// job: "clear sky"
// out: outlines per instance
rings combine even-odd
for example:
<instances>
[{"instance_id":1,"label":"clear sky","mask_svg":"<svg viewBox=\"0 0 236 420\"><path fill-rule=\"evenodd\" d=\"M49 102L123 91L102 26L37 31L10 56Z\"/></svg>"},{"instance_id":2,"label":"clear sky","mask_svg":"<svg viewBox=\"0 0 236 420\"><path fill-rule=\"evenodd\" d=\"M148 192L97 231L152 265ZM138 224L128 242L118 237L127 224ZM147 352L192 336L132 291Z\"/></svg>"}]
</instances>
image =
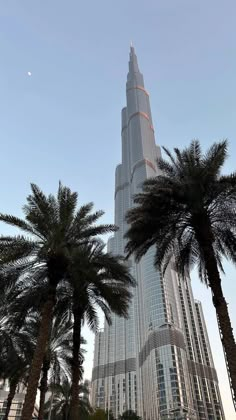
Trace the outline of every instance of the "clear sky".
<instances>
[{"instance_id":1,"label":"clear sky","mask_svg":"<svg viewBox=\"0 0 236 420\"><path fill-rule=\"evenodd\" d=\"M227 137L230 142L229 157L225 170L232 171L236 166L236 0L145 0L102 0L98 1L58 0L0 0L0 110L1 162L0 211L20 215L22 206L29 191L29 182L36 182L45 192L55 192L59 180L79 192L80 203L94 200L96 207L106 210L104 221L113 222L114 171L121 155L120 132L120 111L125 102L125 89L129 44L132 38L137 52L140 68L144 75L147 88L151 95L151 103L157 143L170 147L187 145L192 138L200 138L204 149L215 140ZM223 357L210 295L193 275L195 297L202 300L221 388L227 420L236 419L231 401ZM233 324L236 332L235 297L236 293L235 268L227 264L223 285ZM91 373L93 353L93 337L86 329L85 334L89 344L85 367L87 378ZM1 225L1 232L6 233L9 229Z\"/></svg>"}]
</instances>

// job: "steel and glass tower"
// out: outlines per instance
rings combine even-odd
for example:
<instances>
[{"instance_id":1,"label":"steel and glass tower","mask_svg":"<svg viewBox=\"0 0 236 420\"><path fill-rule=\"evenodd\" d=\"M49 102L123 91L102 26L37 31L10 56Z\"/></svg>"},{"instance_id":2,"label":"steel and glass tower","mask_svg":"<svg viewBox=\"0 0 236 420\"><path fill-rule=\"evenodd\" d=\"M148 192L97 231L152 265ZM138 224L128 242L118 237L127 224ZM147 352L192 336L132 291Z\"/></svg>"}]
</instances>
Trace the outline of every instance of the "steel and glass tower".
<instances>
[{"instance_id":1,"label":"steel and glass tower","mask_svg":"<svg viewBox=\"0 0 236 420\"><path fill-rule=\"evenodd\" d=\"M194 300L190 280L180 281L173 265L169 266L164 277L153 267L154 249L151 249L138 264L131 258L129 262L131 271L137 282L129 312L129 319L125 320L114 316L112 326L105 325L95 338L94 364L92 382L92 406L112 410L116 418L124 411L130 409L137 412L144 420L171 419L222 420L224 416L219 389L201 304ZM159 171L156 161L161 149L155 144L155 140L148 91L145 90L143 77L139 70L136 54L133 47L131 48L126 90L127 105L122 111L122 163L117 166L115 178L115 224L120 228L109 241L108 249L115 254L124 254L124 234L127 228L125 220L126 211L132 206L132 196L140 190L144 180L157 175Z\"/></svg>"}]
</instances>

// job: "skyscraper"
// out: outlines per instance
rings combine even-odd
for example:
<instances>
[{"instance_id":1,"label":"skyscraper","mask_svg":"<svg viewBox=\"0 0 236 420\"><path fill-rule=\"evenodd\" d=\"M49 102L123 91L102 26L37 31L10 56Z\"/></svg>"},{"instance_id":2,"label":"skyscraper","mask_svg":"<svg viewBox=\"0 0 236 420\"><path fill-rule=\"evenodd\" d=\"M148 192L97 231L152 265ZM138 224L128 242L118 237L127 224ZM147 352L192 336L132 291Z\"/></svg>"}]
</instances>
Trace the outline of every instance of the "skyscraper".
<instances>
[{"instance_id":1,"label":"skyscraper","mask_svg":"<svg viewBox=\"0 0 236 420\"><path fill-rule=\"evenodd\" d=\"M172 264L170 264L164 277L153 267L154 249L150 249L138 264L132 257L129 261L130 269L137 282L127 321L114 315L111 327L105 323L104 328L96 336L95 341L94 364L92 382L92 406L112 410L116 418L126 410L134 410L145 420L170 419L223 420L224 416L218 384L202 309L200 302L194 301L190 279L180 280ZM127 105L122 111L122 163L117 166L115 178L115 224L120 228L108 242L108 249L115 254L124 254L124 234L127 228L125 220L126 211L132 206L132 196L139 191L145 179L158 175L159 171L156 160L160 153L160 149L155 143L149 96L144 86L143 77L139 70L136 54L131 46L126 91Z\"/></svg>"}]
</instances>

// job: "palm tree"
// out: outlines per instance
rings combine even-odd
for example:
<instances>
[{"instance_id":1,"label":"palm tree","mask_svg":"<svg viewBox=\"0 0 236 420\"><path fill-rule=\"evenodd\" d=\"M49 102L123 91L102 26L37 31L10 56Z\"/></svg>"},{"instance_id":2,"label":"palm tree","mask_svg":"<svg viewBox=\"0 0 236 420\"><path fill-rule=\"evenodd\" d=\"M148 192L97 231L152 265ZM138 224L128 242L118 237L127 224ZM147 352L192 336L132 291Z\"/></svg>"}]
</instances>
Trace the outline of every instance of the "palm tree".
<instances>
[{"instance_id":1,"label":"palm tree","mask_svg":"<svg viewBox=\"0 0 236 420\"><path fill-rule=\"evenodd\" d=\"M50 390L53 394L52 407L52 419L65 420L69 420L70 405L71 395L71 384L68 378L64 378L63 382L58 384L53 384L50 386ZM89 401L88 396L89 395L88 382L84 381L86 382L79 384L79 410L82 417L86 418L92 411ZM46 404L46 409L49 413L50 409L50 400Z\"/></svg>"},{"instance_id":2,"label":"palm tree","mask_svg":"<svg viewBox=\"0 0 236 420\"><path fill-rule=\"evenodd\" d=\"M211 288L213 304L215 308L220 329L222 344L225 352L232 390L234 403L236 399L236 347L226 301L223 294L220 271L223 273L222 258L227 258L236 264L236 172L229 175L222 175L221 171L227 156L227 140L212 145L204 156L198 141L192 141L189 147L183 150L174 149L175 155L171 154L169 150L164 149L170 161L159 159L158 164L161 174L155 178L147 180L143 186L143 191L134 197L135 207L128 212L127 221L131 225L126 234L128 241L126 249L128 256L134 253L138 261L152 245L156 245L155 264L164 272L169 262L174 256L176 268L180 275L185 276L193 265L197 265L200 278L205 284Z\"/></svg>"},{"instance_id":3,"label":"palm tree","mask_svg":"<svg viewBox=\"0 0 236 420\"><path fill-rule=\"evenodd\" d=\"M58 288L58 294L60 297L55 308L55 316L68 318L73 317L73 340L71 402L70 413L70 419L76 420L79 416L79 385L80 375L79 371L80 367L79 355L81 344L81 329L85 321L92 330L96 332L98 324L97 308L100 308L104 313L108 322L111 323L111 311L120 316L128 317L128 308L131 297L131 287L136 284L129 272L127 265L121 258L104 252L104 244L100 241L95 241L82 247L73 254L70 267L70 286L65 282L61 282Z\"/></svg>"},{"instance_id":4,"label":"palm tree","mask_svg":"<svg viewBox=\"0 0 236 420\"><path fill-rule=\"evenodd\" d=\"M54 383L50 385L49 389L52 394L52 400L48 401L45 405L45 412L49 412L50 418L54 419L67 420L69 419L69 412L71 393L71 386L70 382L68 378L64 378L64 381L60 384Z\"/></svg>"},{"instance_id":5,"label":"palm tree","mask_svg":"<svg viewBox=\"0 0 236 420\"><path fill-rule=\"evenodd\" d=\"M31 420L34 406L41 369L46 348L50 335L54 307L56 302L56 293L58 285L68 275L71 253L97 236L115 230L113 225L96 225L97 220L103 215L102 210L91 214L94 204L90 203L77 210L77 194L59 184L57 196L50 195L47 197L35 184L31 185L32 192L27 199L27 204L23 208L25 215L25 220L9 215L0 214L0 220L24 232L28 236L0 236L0 249L1 271L18 270L22 281L31 276L34 280L34 284L46 282L47 286L47 295L41 309L41 320L37 343L31 367L27 391L22 414L22 420Z\"/></svg>"},{"instance_id":6,"label":"palm tree","mask_svg":"<svg viewBox=\"0 0 236 420\"><path fill-rule=\"evenodd\" d=\"M80 382L79 387L79 415L81 420L87 420L92 412L93 411L91 405L90 406L89 396L90 392L89 391L89 381L87 380L82 381L84 382Z\"/></svg>"},{"instance_id":7,"label":"palm tree","mask_svg":"<svg viewBox=\"0 0 236 420\"><path fill-rule=\"evenodd\" d=\"M1 317L0 340L1 344L0 349L0 377L9 383L9 390L7 398L7 403L4 415L2 420L7 420L10 410L17 388L20 383L27 384L30 364L32 360L35 343L34 337L30 332L28 324L19 329L16 328L10 323L8 318L4 314L4 317ZM8 310L4 306L0 309L3 313Z\"/></svg>"},{"instance_id":8,"label":"palm tree","mask_svg":"<svg viewBox=\"0 0 236 420\"><path fill-rule=\"evenodd\" d=\"M19 384L24 381L28 371L29 363L22 355L18 355L13 348L12 351L8 353L8 358L0 362L1 366L0 368L2 373L1 377L8 381L9 387L9 391L7 397L7 402L5 411L2 420L7 420L16 391Z\"/></svg>"},{"instance_id":9,"label":"palm tree","mask_svg":"<svg viewBox=\"0 0 236 420\"><path fill-rule=\"evenodd\" d=\"M77 420L79 416L79 402L78 398L79 374L79 365L78 358L80 349L81 329L83 322L86 320L91 329L96 333L98 322L96 309L100 307L104 313L108 322L111 323L111 311L120 316L127 317L128 313L129 303L132 295L130 289L135 284L127 266L123 261L121 257L115 256L104 252L104 245L101 241L81 247L79 251L75 251L71 268L72 300L72 309L74 321L73 328L73 348L72 371L72 395L71 399L70 420Z\"/></svg>"},{"instance_id":10,"label":"palm tree","mask_svg":"<svg viewBox=\"0 0 236 420\"><path fill-rule=\"evenodd\" d=\"M72 347L72 325L71 320L65 320L64 318L56 319L54 317L50 339L48 343L43 362L39 387L40 391L40 402L39 407L38 420L42 420L44 415L44 410L45 398L49 383L59 383L70 375L71 369ZM82 366L83 356L81 353L81 378L82 376Z\"/></svg>"},{"instance_id":11,"label":"palm tree","mask_svg":"<svg viewBox=\"0 0 236 420\"><path fill-rule=\"evenodd\" d=\"M50 338L47 344L42 366L40 382L39 386L40 394L39 412L38 416L39 420L43 418L45 397L47 392L48 384L59 384L63 378L71 376L72 360L72 320L73 316L72 309L72 295L67 292L72 289L65 280L57 289L57 301L55 307ZM23 280L19 280L13 288L6 292L2 298L2 322L0 322L0 344L4 349L3 339L7 344L10 339L8 346L13 342L8 330L9 325L14 332L24 327L28 332L28 342L36 341L40 322L40 308L47 295L48 286L45 281L35 283L33 276L26 279L24 275ZM82 364L84 359L84 350L80 348L79 357L79 380L82 380L83 370ZM87 344L82 336L80 340L81 345ZM63 297L66 293L66 299Z\"/></svg>"},{"instance_id":12,"label":"palm tree","mask_svg":"<svg viewBox=\"0 0 236 420\"><path fill-rule=\"evenodd\" d=\"M53 384L59 384L71 376L72 354L72 324L70 320L66 322L63 318L57 322L54 320L51 334L51 338L47 349L44 358L42 369L39 390L40 388L40 402L39 407L38 420L43 420L44 414L44 408L46 393L49 386L53 387ZM82 380L83 373L84 349L80 349L79 358L79 380ZM81 336L81 344L86 344L86 342Z\"/></svg>"}]
</instances>

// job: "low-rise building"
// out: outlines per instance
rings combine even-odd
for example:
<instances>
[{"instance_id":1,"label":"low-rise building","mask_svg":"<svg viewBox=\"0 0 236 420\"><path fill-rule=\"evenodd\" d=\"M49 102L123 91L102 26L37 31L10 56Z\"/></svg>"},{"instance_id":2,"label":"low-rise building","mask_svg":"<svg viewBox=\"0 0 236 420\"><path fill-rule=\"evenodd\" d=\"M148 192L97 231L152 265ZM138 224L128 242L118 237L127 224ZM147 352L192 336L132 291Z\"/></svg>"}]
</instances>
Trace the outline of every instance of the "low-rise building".
<instances>
[{"instance_id":1,"label":"low-rise building","mask_svg":"<svg viewBox=\"0 0 236 420\"><path fill-rule=\"evenodd\" d=\"M16 393L14 398L12 402L11 409L8 418L10 420L20 420L21 418L22 410L25 397L25 392L18 392L20 393ZM5 413L5 411L7 404L8 391L6 390L0 390L0 420L2 420ZM33 416L33 420L38 418L38 409L36 405L35 407Z\"/></svg>"}]
</instances>

